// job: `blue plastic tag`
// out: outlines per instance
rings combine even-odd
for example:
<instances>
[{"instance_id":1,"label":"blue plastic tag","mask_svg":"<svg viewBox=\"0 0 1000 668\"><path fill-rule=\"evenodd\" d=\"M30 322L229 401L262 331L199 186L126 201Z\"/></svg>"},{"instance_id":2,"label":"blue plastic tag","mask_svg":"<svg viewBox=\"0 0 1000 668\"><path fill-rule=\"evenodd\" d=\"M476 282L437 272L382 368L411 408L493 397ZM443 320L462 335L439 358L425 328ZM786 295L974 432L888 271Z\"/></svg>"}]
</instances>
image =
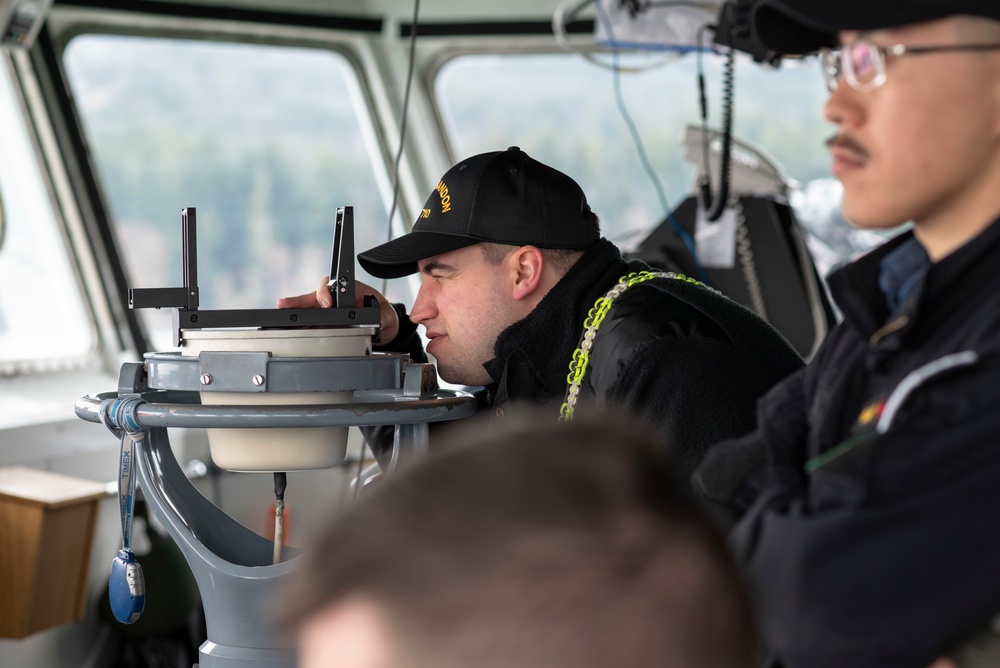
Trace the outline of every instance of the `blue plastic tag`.
<instances>
[{"instance_id":1,"label":"blue plastic tag","mask_svg":"<svg viewBox=\"0 0 1000 668\"><path fill-rule=\"evenodd\" d=\"M118 551L118 556L113 560L109 583L109 595L111 608L115 618L120 622L126 624L132 624L140 618L144 607L145 597L145 585L142 570L134 555L130 550L123 549Z\"/></svg>"}]
</instances>

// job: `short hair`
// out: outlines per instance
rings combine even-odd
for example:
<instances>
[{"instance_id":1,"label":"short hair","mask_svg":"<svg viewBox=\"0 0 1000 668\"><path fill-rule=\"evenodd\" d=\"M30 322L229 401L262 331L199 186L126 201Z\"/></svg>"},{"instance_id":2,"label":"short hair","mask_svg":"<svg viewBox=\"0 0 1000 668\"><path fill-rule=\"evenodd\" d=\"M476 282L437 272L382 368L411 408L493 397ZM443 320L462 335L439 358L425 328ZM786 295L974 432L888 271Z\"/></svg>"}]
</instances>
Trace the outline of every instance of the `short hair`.
<instances>
[{"instance_id":1,"label":"short hair","mask_svg":"<svg viewBox=\"0 0 1000 668\"><path fill-rule=\"evenodd\" d=\"M586 251L577 249L564 249L540 248L546 262L553 267L558 275L563 276ZM520 247L516 245L487 242L479 242L479 246L485 260L489 264L495 266L499 264L516 249ZM600 237L600 222L597 214L592 214L593 224L596 236Z\"/></svg>"},{"instance_id":2,"label":"short hair","mask_svg":"<svg viewBox=\"0 0 1000 668\"><path fill-rule=\"evenodd\" d=\"M374 602L386 621L398 666L408 668L476 666L480 668L579 668L619 665L635 668L749 668L754 662L755 634L748 600L722 538L645 435L621 419L604 414L561 424L535 420L482 437L481 425L451 431L452 446L383 482L336 520L303 559L282 599L281 625L286 631L339 603L360 597Z\"/></svg>"}]
</instances>

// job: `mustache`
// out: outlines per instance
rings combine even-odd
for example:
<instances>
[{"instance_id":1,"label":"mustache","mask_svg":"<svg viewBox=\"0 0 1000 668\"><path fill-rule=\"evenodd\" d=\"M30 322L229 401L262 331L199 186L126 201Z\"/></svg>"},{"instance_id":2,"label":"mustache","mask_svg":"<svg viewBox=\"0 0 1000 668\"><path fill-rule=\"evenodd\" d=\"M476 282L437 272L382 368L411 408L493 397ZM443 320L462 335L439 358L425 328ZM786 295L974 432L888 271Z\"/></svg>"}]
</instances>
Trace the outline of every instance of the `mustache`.
<instances>
[{"instance_id":1,"label":"mustache","mask_svg":"<svg viewBox=\"0 0 1000 668\"><path fill-rule=\"evenodd\" d=\"M846 134L838 133L827 139L825 143L828 148L837 148L845 150L855 154L859 157L865 159L869 157L868 151L858 142L853 138Z\"/></svg>"}]
</instances>

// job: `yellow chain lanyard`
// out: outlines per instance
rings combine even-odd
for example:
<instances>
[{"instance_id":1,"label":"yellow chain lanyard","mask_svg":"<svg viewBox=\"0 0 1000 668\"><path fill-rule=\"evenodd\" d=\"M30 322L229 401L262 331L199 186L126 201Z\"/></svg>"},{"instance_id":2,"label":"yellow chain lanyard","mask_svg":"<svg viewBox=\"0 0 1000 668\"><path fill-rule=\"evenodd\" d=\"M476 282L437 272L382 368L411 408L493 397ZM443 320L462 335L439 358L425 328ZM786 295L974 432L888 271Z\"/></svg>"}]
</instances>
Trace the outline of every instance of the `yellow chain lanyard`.
<instances>
[{"instance_id":1,"label":"yellow chain lanyard","mask_svg":"<svg viewBox=\"0 0 1000 668\"><path fill-rule=\"evenodd\" d=\"M583 325L583 334L569 364L568 385L565 399L560 408L560 421L572 421L583 379L589 367L589 357L597 332L615 301L625 292L634 286L656 278L664 278L685 281L722 294L717 291L696 280L674 272L654 272L642 271L628 274L619 278L617 284L595 302L594 306L589 311Z\"/></svg>"}]
</instances>

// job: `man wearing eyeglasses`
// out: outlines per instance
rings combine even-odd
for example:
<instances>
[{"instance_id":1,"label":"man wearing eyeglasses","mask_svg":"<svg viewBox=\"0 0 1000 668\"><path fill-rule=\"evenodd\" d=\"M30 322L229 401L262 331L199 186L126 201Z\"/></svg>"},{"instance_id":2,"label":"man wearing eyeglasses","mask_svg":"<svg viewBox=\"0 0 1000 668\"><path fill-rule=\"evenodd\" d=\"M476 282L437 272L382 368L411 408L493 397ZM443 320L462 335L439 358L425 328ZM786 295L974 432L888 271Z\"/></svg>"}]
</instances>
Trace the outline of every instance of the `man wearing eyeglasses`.
<instances>
[{"instance_id":1,"label":"man wearing eyeglasses","mask_svg":"<svg viewBox=\"0 0 1000 668\"><path fill-rule=\"evenodd\" d=\"M976 647L954 651L956 642L1000 614L1000 99L1000 0L759 0L750 15L755 35L772 50L793 56L817 52L831 93L823 113L836 130L828 142L835 176L843 183L843 213L858 227L885 230L912 221L912 228L829 277L829 288L845 317L812 361L761 399L757 433L716 446L694 477L695 488L738 513L732 539L754 587L771 664L791 668L1000 665L968 662Z\"/></svg>"}]
</instances>

